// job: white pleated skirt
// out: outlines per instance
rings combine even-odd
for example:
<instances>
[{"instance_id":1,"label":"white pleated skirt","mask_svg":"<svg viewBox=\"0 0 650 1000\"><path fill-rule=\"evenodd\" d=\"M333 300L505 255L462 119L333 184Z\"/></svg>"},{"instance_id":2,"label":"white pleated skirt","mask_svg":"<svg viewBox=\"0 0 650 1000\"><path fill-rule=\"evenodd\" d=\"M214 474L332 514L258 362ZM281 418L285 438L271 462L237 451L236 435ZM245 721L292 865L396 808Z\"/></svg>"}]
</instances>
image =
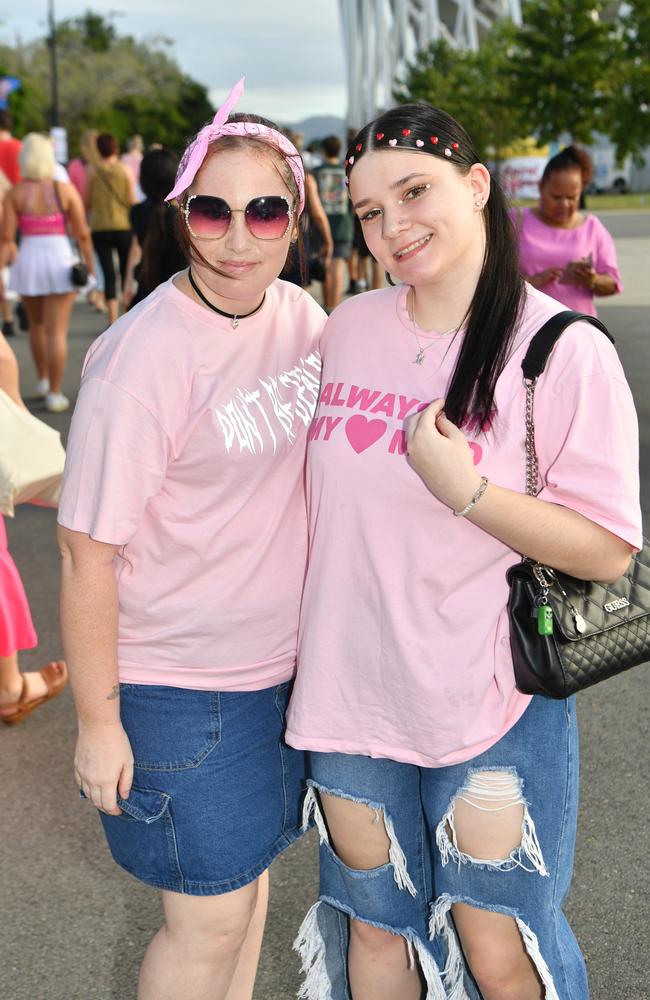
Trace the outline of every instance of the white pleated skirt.
<instances>
[{"instance_id":1,"label":"white pleated skirt","mask_svg":"<svg viewBox=\"0 0 650 1000\"><path fill-rule=\"evenodd\" d=\"M71 280L71 268L77 259L67 235L35 235L22 237L17 258L10 270L9 287L21 296L35 296L67 293L75 290Z\"/></svg>"}]
</instances>

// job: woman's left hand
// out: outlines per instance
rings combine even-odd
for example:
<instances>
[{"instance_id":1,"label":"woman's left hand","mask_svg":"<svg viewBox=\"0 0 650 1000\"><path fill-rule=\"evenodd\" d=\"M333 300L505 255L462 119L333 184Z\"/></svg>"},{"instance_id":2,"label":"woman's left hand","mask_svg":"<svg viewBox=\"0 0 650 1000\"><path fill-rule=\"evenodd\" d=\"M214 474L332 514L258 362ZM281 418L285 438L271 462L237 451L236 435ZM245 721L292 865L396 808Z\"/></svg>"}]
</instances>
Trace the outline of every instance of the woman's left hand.
<instances>
[{"instance_id":1,"label":"woman's left hand","mask_svg":"<svg viewBox=\"0 0 650 1000\"><path fill-rule=\"evenodd\" d=\"M593 289L596 277L596 272L593 266L587 262L577 262L573 267L571 273L572 282L578 286L585 287L589 289Z\"/></svg>"},{"instance_id":2,"label":"woman's left hand","mask_svg":"<svg viewBox=\"0 0 650 1000\"><path fill-rule=\"evenodd\" d=\"M409 418L406 430L408 461L434 496L453 510L460 510L467 505L481 483L481 478L474 465L474 456L463 432L444 415L444 400L437 399L425 409Z\"/></svg>"}]
</instances>

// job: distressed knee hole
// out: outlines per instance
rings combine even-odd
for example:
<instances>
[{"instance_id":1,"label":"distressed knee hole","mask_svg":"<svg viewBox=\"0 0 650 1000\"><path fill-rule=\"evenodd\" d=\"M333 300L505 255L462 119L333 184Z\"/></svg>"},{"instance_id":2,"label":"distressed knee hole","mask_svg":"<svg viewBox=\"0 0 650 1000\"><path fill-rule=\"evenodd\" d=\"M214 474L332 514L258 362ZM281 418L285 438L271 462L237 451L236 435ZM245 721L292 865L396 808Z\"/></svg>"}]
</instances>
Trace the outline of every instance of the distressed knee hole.
<instances>
[{"instance_id":1,"label":"distressed knee hole","mask_svg":"<svg viewBox=\"0 0 650 1000\"><path fill-rule=\"evenodd\" d=\"M313 816L321 842L327 844L343 864L358 871L368 871L390 863L393 867L395 881L399 889L406 889L414 897L417 893L407 869L406 857L398 841L393 823L382 805L353 798L338 791L310 785L303 808L303 828L306 828Z\"/></svg>"},{"instance_id":2,"label":"distressed knee hole","mask_svg":"<svg viewBox=\"0 0 650 1000\"><path fill-rule=\"evenodd\" d=\"M338 949L341 942L338 934L332 935L331 915L336 911L330 903L321 900L311 907L292 946L300 954L304 979L297 996L303 1000L333 1000L332 984L328 972L327 954L330 949ZM350 933L363 935L366 942L377 942L384 946L394 941L403 941L407 950L409 969L417 968L425 984L425 1000L449 1000L445 991L441 973L426 944L410 929L401 933L392 928L361 920L348 910L344 910L350 921Z\"/></svg>"},{"instance_id":3,"label":"distressed knee hole","mask_svg":"<svg viewBox=\"0 0 650 1000\"><path fill-rule=\"evenodd\" d=\"M485 931L476 934L477 947L473 947L471 940L463 926L458 908L476 909L485 913L498 914L515 925L519 934L525 955L533 968L544 989L544 1000L560 1000L550 971L541 951L537 937L530 927L513 912L481 905L470 899L450 896L446 893L438 899L431 909L430 938L440 935L444 937L447 960L443 974L448 1000L458 1000L465 997L463 982L464 960L459 941L458 932L463 938L463 945L472 972L482 990L492 995L513 995L512 987L517 988L517 977L521 977L521 963L517 964L517 949L512 947L512 941L506 944L505 954L495 947L493 934ZM451 914L452 906L458 924L456 928ZM484 948L485 942L491 942L488 948Z\"/></svg>"},{"instance_id":4,"label":"distressed knee hole","mask_svg":"<svg viewBox=\"0 0 650 1000\"><path fill-rule=\"evenodd\" d=\"M470 771L465 784L452 800L436 831L436 838L443 865L451 859L459 864L468 863L504 870L520 867L548 876L532 819L523 795L521 779L514 772L503 770ZM523 863L523 857L527 858L532 868Z\"/></svg>"}]
</instances>

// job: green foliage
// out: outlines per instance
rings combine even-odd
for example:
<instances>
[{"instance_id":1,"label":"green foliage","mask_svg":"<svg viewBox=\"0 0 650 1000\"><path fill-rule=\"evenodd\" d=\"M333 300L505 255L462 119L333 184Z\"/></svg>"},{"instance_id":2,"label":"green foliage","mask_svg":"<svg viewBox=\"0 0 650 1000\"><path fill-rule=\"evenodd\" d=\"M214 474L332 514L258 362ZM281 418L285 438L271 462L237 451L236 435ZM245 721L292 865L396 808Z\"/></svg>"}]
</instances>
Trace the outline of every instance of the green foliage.
<instances>
[{"instance_id":1,"label":"green foliage","mask_svg":"<svg viewBox=\"0 0 650 1000\"><path fill-rule=\"evenodd\" d=\"M64 20L57 25L58 42L63 43L71 36L81 38L88 49L98 52L107 52L117 40L117 34L115 28L110 19L113 15L104 18L100 15L88 10L82 17Z\"/></svg>"},{"instance_id":2,"label":"green foliage","mask_svg":"<svg viewBox=\"0 0 650 1000\"><path fill-rule=\"evenodd\" d=\"M632 0L621 6L597 0L527 0L523 7L523 23L520 28L502 20L483 38L479 52L457 51L444 41L434 42L416 58L394 95L401 101L424 101L446 109L466 127L482 154L493 150L496 156L515 140L533 135L541 145L568 135L576 142L590 143L596 131L612 138L619 161L629 154L641 161L643 149L650 144L650 0Z\"/></svg>"},{"instance_id":3,"label":"green foliage","mask_svg":"<svg viewBox=\"0 0 650 1000\"><path fill-rule=\"evenodd\" d=\"M57 28L57 39L60 121L67 128L71 155L76 151L81 134L85 129L94 128L113 132L121 142L134 133L142 133L145 143L156 142L181 150L187 140L213 113L206 88L183 73L166 50L168 43L163 37L145 44L129 36L119 36L110 20L88 11L83 17L64 21ZM50 121L50 55L47 39L11 48L0 45L0 63L7 73L23 80L23 87L9 98L16 122L15 133L20 135L29 130L46 130Z\"/></svg>"},{"instance_id":4,"label":"green foliage","mask_svg":"<svg viewBox=\"0 0 650 1000\"><path fill-rule=\"evenodd\" d=\"M508 71L509 57L515 30L511 22L501 21L485 38L478 52L454 49L444 40L433 42L408 69L404 82L395 92L396 99L402 102L422 101L443 109L455 117L469 133L482 157L493 155L499 158L498 152L526 133L518 104L512 100Z\"/></svg>"},{"instance_id":5,"label":"green foliage","mask_svg":"<svg viewBox=\"0 0 650 1000\"><path fill-rule=\"evenodd\" d=\"M641 152L650 142L650 63L647 56L650 51L650 0L629 0L617 24L618 57L612 61L609 72L610 98L604 113L603 131L610 136L616 147L619 162L630 153L638 161L642 160Z\"/></svg>"},{"instance_id":6,"label":"green foliage","mask_svg":"<svg viewBox=\"0 0 650 1000\"><path fill-rule=\"evenodd\" d=\"M523 24L517 32L511 67L512 92L520 103L529 131L534 133L542 143L557 139L566 132L580 142L590 142L596 129L602 130L603 116L609 93L608 70L617 50L612 21L603 17L606 4L599 0L527 0L522 9Z\"/></svg>"}]
</instances>

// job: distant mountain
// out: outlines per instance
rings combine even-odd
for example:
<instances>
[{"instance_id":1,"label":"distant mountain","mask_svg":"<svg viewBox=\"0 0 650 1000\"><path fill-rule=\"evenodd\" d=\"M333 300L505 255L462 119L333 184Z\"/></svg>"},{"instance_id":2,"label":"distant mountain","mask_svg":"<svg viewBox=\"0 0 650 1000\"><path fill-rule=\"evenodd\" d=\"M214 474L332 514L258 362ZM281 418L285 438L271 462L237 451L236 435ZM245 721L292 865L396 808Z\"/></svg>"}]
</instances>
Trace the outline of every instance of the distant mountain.
<instances>
[{"instance_id":1,"label":"distant mountain","mask_svg":"<svg viewBox=\"0 0 650 1000\"><path fill-rule=\"evenodd\" d=\"M297 123L291 123L287 126L293 131L302 132L305 138L305 146L314 139L322 139L329 135L335 134L339 136L345 145L347 128L345 120L341 118L333 116L311 116Z\"/></svg>"}]
</instances>

